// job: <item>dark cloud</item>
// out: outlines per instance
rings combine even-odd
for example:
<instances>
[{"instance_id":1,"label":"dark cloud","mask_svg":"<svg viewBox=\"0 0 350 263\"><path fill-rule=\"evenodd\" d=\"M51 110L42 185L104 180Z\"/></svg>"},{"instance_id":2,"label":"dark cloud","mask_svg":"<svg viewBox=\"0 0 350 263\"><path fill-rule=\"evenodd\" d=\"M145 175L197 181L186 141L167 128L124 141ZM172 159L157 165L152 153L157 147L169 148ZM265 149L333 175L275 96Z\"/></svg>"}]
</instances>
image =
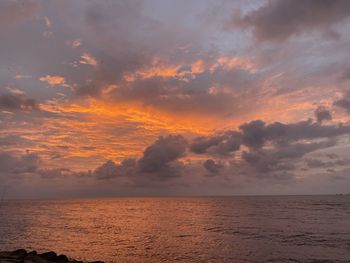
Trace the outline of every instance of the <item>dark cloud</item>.
<instances>
[{"instance_id":1,"label":"dark cloud","mask_svg":"<svg viewBox=\"0 0 350 263\"><path fill-rule=\"evenodd\" d=\"M272 149L254 149L248 152L244 151L242 155L243 160L252 168L254 169L257 176L261 176L273 172L277 172L278 175L281 172L289 171L288 175L292 175L291 171L296 170L298 162L300 162L302 157L307 154L315 151L319 149L327 148L335 145L335 141L327 141L322 142L304 143L297 143L289 145L276 147Z\"/></svg>"},{"instance_id":2,"label":"dark cloud","mask_svg":"<svg viewBox=\"0 0 350 263\"><path fill-rule=\"evenodd\" d=\"M350 125L323 125L319 122L314 122L310 119L308 120L295 123L285 124L278 122L267 124L261 120L257 120L246 123L240 126L238 131L227 131L220 135L217 134L212 136L195 138L190 145L190 149L193 153L210 155L239 152L242 146L249 148L241 152L241 160L236 159L232 167L227 167L234 175L238 172L262 178L267 178L292 179L295 173L300 167L304 156L313 152L335 146L337 142L336 137L342 135L350 135ZM209 170L216 171L218 168L213 160L209 160L202 165ZM342 161L335 161L333 165L342 165ZM226 146L227 143L235 147L218 147L222 145ZM219 167L222 169L226 167Z\"/></svg>"},{"instance_id":3,"label":"dark cloud","mask_svg":"<svg viewBox=\"0 0 350 263\"><path fill-rule=\"evenodd\" d=\"M265 142L265 141L269 136L267 130L266 132L265 122L264 122L260 120L256 120L248 123L244 124L239 127L243 134L243 143L248 146L254 148L258 148L262 146ZM277 125L276 129L272 129L277 133L272 135L272 137L276 136L283 132L281 126Z\"/></svg>"},{"instance_id":4,"label":"dark cloud","mask_svg":"<svg viewBox=\"0 0 350 263\"><path fill-rule=\"evenodd\" d=\"M292 163L289 163L286 158L282 158L277 155L276 152L262 151L255 151L249 152L243 151L242 156L243 160L248 164L250 168L256 170L251 174L261 176L261 174L271 173L272 172L287 171L294 170L296 166Z\"/></svg>"},{"instance_id":5,"label":"dark cloud","mask_svg":"<svg viewBox=\"0 0 350 263\"><path fill-rule=\"evenodd\" d=\"M310 168L324 168L337 167L341 166L350 165L350 160L342 159L341 159L334 161L326 161L318 159L308 159L304 162L306 162L306 165Z\"/></svg>"},{"instance_id":6,"label":"dark cloud","mask_svg":"<svg viewBox=\"0 0 350 263\"><path fill-rule=\"evenodd\" d=\"M326 153L326 157L328 157L330 159L337 159L339 156L336 154L332 153L328 153L327 155Z\"/></svg>"},{"instance_id":7,"label":"dark cloud","mask_svg":"<svg viewBox=\"0 0 350 263\"><path fill-rule=\"evenodd\" d=\"M337 37L337 33L332 30L332 26L350 16L350 2L346 0L320 0L314 1L292 0L286 0L282 1L276 0L269 0L267 3L255 10L251 11L239 18L234 18L234 22L240 26L253 28L254 35L258 40L265 41L283 41L287 39L291 36L300 34L304 32L308 32L316 30Z\"/></svg>"},{"instance_id":8,"label":"dark cloud","mask_svg":"<svg viewBox=\"0 0 350 263\"><path fill-rule=\"evenodd\" d=\"M33 153L29 152L25 154L21 155L15 155L9 152L0 152L0 174L5 176L18 175L29 173L33 173L37 171L41 162L41 159L37 153Z\"/></svg>"},{"instance_id":9,"label":"dark cloud","mask_svg":"<svg viewBox=\"0 0 350 263\"><path fill-rule=\"evenodd\" d=\"M40 169L37 171L36 172L41 178L50 179L64 178L70 176L77 176L80 174L75 172L74 172L67 168L58 168L48 169L42 168L44 169Z\"/></svg>"},{"instance_id":10,"label":"dark cloud","mask_svg":"<svg viewBox=\"0 0 350 263\"><path fill-rule=\"evenodd\" d=\"M40 110L40 106L38 102L34 99L28 98L23 94L19 93L9 92L11 93L7 93L0 95L0 110L13 111L38 111Z\"/></svg>"},{"instance_id":11,"label":"dark cloud","mask_svg":"<svg viewBox=\"0 0 350 263\"><path fill-rule=\"evenodd\" d=\"M140 173L140 170L137 163L137 160L133 158L127 158L129 159L124 159L120 164L116 164L114 161L110 160L100 166L96 168L92 174L94 176L98 179L110 179L123 176L127 176L132 177Z\"/></svg>"},{"instance_id":12,"label":"dark cloud","mask_svg":"<svg viewBox=\"0 0 350 263\"><path fill-rule=\"evenodd\" d=\"M143 156L139 161L140 171L147 173L160 173L164 174L168 173L169 176L173 175L171 163L184 156L186 150L187 142L182 136L170 135L166 137L161 137L152 144L145 149Z\"/></svg>"},{"instance_id":13,"label":"dark cloud","mask_svg":"<svg viewBox=\"0 0 350 263\"><path fill-rule=\"evenodd\" d=\"M261 148L267 141L277 145L282 145L287 144L293 141L302 140L322 138L330 138L341 135L350 133L350 126L346 125L320 125L320 123L315 123L310 119L308 120L289 124L285 124L278 122L266 125L263 121L259 120L254 121L241 125L240 128L243 138L243 143L247 146L253 148Z\"/></svg>"},{"instance_id":14,"label":"dark cloud","mask_svg":"<svg viewBox=\"0 0 350 263\"><path fill-rule=\"evenodd\" d=\"M203 165L207 171L208 171L212 174L217 174L221 171L220 170L224 168L224 165L220 163L215 162L213 159L210 159L206 160L203 164Z\"/></svg>"},{"instance_id":15,"label":"dark cloud","mask_svg":"<svg viewBox=\"0 0 350 263\"><path fill-rule=\"evenodd\" d=\"M194 153L198 154L202 154L206 153L211 154L226 155L234 152L239 150L242 143L242 137L240 133L236 131L229 131L219 134L209 137L201 137L195 138L192 142L190 146L190 150Z\"/></svg>"},{"instance_id":16,"label":"dark cloud","mask_svg":"<svg viewBox=\"0 0 350 263\"><path fill-rule=\"evenodd\" d=\"M319 106L315 111L314 113L317 121L319 123L321 123L326 120L332 120L332 115L330 111L326 108L322 106Z\"/></svg>"},{"instance_id":17,"label":"dark cloud","mask_svg":"<svg viewBox=\"0 0 350 263\"><path fill-rule=\"evenodd\" d=\"M120 175L120 167L111 160L108 160L108 161L97 168L96 168L94 172L97 176L99 179L103 179L112 178L117 176Z\"/></svg>"},{"instance_id":18,"label":"dark cloud","mask_svg":"<svg viewBox=\"0 0 350 263\"><path fill-rule=\"evenodd\" d=\"M342 98L334 102L334 106L335 105L344 109L349 113L350 113L350 91L346 92Z\"/></svg>"},{"instance_id":19,"label":"dark cloud","mask_svg":"<svg viewBox=\"0 0 350 263\"><path fill-rule=\"evenodd\" d=\"M189 144L181 135L170 135L166 137L161 137L145 149L140 159L126 159L119 164L109 161L96 169L93 174L98 178L104 179L128 176L130 180L144 186L146 177L149 183L153 181L161 181L182 175L186 169L195 168L197 172L201 170L194 164L186 164L178 161L185 155L187 150L195 154L220 157L234 157L231 164L226 164L219 160L208 159L201 164L211 175L222 173L232 176L242 173L249 176L281 180L293 179L296 171L301 168L304 156L313 152L337 145L337 136L350 134L350 126L344 125L323 125L310 119L296 123L284 124L278 122L267 124L261 120L257 120L241 125L238 131L227 131L210 136L194 138ZM333 162L334 166L346 165L346 160L337 160ZM309 167L312 165L313 161L308 161ZM242 158L237 158L240 152ZM235 152L237 156L231 156ZM327 154L334 159L333 155ZM243 145L245 150L241 151Z\"/></svg>"},{"instance_id":20,"label":"dark cloud","mask_svg":"<svg viewBox=\"0 0 350 263\"><path fill-rule=\"evenodd\" d=\"M143 177L150 181L166 180L170 178L181 176L182 163L177 160L184 156L187 148L187 142L183 136L177 135L170 135L165 137L160 137L152 144L145 149L141 158L137 160L132 158L125 159L119 164L117 164L111 160L96 168L93 174L100 179L104 179L113 178L121 176L128 176L135 182L142 180Z\"/></svg>"},{"instance_id":21,"label":"dark cloud","mask_svg":"<svg viewBox=\"0 0 350 263\"><path fill-rule=\"evenodd\" d=\"M73 177L77 177L81 176L81 173L75 172L68 168L63 167L57 168L46 168L43 160L39 154L35 152L27 152L23 154L18 154L7 152L2 151L0 154L0 178L7 180L12 179L16 179L23 178L30 179L30 177L36 176L41 178L54 179L67 177L69 176ZM86 175L85 171L83 174Z\"/></svg>"}]
</instances>

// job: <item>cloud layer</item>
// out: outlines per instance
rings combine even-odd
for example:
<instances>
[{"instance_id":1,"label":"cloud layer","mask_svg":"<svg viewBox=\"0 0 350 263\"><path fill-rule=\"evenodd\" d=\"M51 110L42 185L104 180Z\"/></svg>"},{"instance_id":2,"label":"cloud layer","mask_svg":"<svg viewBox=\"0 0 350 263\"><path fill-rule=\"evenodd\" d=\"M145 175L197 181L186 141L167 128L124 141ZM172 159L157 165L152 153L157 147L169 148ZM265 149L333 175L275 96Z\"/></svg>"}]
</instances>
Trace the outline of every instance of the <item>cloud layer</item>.
<instances>
[{"instance_id":1,"label":"cloud layer","mask_svg":"<svg viewBox=\"0 0 350 263\"><path fill-rule=\"evenodd\" d=\"M3 0L0 5L0 181L10 188L11 197L112 195L157 194L236 194L335 193L344 191L350 187L348 154L350 132L349 53L350 3L345 0L328 0L312 1L290 0L219 1L209 0L179 1L164 0L161 5L151 0L114 1L102 0L83 1Z\"/></svg>"}]
</instances>

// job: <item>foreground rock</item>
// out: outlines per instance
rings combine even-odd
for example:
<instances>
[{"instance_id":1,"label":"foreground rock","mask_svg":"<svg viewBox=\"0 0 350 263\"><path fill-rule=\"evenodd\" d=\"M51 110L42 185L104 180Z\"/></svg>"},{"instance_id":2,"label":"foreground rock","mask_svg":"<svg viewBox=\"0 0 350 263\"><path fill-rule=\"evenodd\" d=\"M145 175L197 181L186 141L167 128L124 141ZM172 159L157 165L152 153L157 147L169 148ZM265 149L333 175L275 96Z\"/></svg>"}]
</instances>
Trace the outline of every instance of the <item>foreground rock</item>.
<instances>
[{"instance_id":1,"label":"foreground rock","mask_svg":"<svg viewBox=\"0 0 350 263\"><path fill-rule=\"evenodd\" d=\"M12 251L8 251L0 252L0 263L48 263L52 262L61 263L83 263L83 261L73 260L75 259L70 259L65 255L58 255L54 252L50 251L45 253L39 254L35 251L27 252L26 250L22 249L17 249L19 250ZM102 261L95 261L93 262L89 262L92 263L105 263Z\"/></svg>"}]
</instances>

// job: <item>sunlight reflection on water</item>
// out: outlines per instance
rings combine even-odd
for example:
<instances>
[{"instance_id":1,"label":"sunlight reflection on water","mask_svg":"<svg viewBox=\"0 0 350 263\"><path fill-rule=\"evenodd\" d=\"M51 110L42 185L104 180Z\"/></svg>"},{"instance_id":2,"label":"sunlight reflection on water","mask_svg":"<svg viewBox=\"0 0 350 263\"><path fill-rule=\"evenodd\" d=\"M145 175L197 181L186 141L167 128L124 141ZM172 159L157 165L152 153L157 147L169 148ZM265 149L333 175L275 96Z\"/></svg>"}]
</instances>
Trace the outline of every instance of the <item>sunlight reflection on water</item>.
<instances>
[{"instance_id":1,"label":"sunlight reflection on water","mask_svg":"<svg viewBox=\"0 0 350 263\"><path fill-rule=\"evenodd\" d=\"M2 204L0 215L0 249L24 248L42 251L53 250L59 253L63 253L73 258L122 262L266 262L312 262L317 259L350 262L350 196L287 196L283 197L232 197L190 198L131 198L37 201L8 201Z\"/></svg>"}]
</instances>

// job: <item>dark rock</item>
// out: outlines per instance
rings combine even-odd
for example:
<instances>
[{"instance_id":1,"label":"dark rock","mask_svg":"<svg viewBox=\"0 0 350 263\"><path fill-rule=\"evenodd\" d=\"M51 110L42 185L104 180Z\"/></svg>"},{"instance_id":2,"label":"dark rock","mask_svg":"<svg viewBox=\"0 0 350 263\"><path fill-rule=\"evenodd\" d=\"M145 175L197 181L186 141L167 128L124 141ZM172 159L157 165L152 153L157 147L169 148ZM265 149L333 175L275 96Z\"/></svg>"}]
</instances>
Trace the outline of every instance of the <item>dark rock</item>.
<instances>
[{"instance_id":1,"label":"dark rock","mask_svg":"<svg viewBox=\"0 0 350 263\"><path fill-rule=\"evenodd\" d=\"M26 263L48 263L49 261L45 259L38 255L30 254L25 257L23 262Z\"/></svg>"},{"instance_id":2,"label":"dark rock","mask_svg":"<svg viewBox=\"0 0 350 263\"><path fill-rule=\"evenodd\" d=\"M0 252L0 258L7 258L11 257L11 253L13 252L7 251L4 251Z\"/></svg>"},{"instance_id":3,"label":"dark rock","mask_svg":"<svg viewBox=\"0 0 350 263\"><path fill-rule=\"evenodd\" d=\"M16 250L12 252L11 253L11 257L18 258L23 258L27 255L27 251L24 249L20 249Z\"/></svg>"},{"instance_id":4,"label":"dark rock","mask_svg":"<svg viewBox=\"0 0 350 263\"><path fill-rule=\"evenodd\" d=\"M58 256L57 257L56 261L59 262L68 262L69 260L67 256L62 254Z\"/></svg>"},{"instance_id":5,"label":"dark rock","mask_svg":"<svg viewBox=\"0 0 350 263\"><path fill-rule=\"evenodd\" d=\"M48 252L47 252L37 255L44 259L48 261L55 262L56 262L57 258L57 254L55 252L52 251Z\"/></svg>"},{"instance_id":6,"label":"dark rock","mask_svg":"<svg viewBox=\"0 0 350 263\"><path fill-rule=\"evenodd\" d=\"M40 254L39 255L36 251L32 251L28 252L26 250L22 249L17 249L19 250L11 251L6 251L0 252L0 263L53 263L51 262L58 263L85 263L82 261L71 259L69 259L66 255L62 254L61 253L58 257L56 253L52 251ZM89 262L91 263L105 263L102 261L92 261L94 262Z\"/></svg>"},{"instance_id":7,"label":"dark rock","mask_svg":"<svg viewBox=\"0 0 350 263\"><path fill-rule=\"evenodd\" d=\"M0 263L21 263L24 261L19 259L4 258L0 258Z\"/></svg>"},{"instance_id":8,"label":"dark rock","mask_svg":"<svg viewBox=\"0 0 350 263\"><path fill-rule=\"evenodd\" d=\"M28 254L27 253L26 250L22 249L19 249L11 252L10 251L0 252L0 263L12 263L23 262L24 257Z\"/></svg>"}]
</instances>

